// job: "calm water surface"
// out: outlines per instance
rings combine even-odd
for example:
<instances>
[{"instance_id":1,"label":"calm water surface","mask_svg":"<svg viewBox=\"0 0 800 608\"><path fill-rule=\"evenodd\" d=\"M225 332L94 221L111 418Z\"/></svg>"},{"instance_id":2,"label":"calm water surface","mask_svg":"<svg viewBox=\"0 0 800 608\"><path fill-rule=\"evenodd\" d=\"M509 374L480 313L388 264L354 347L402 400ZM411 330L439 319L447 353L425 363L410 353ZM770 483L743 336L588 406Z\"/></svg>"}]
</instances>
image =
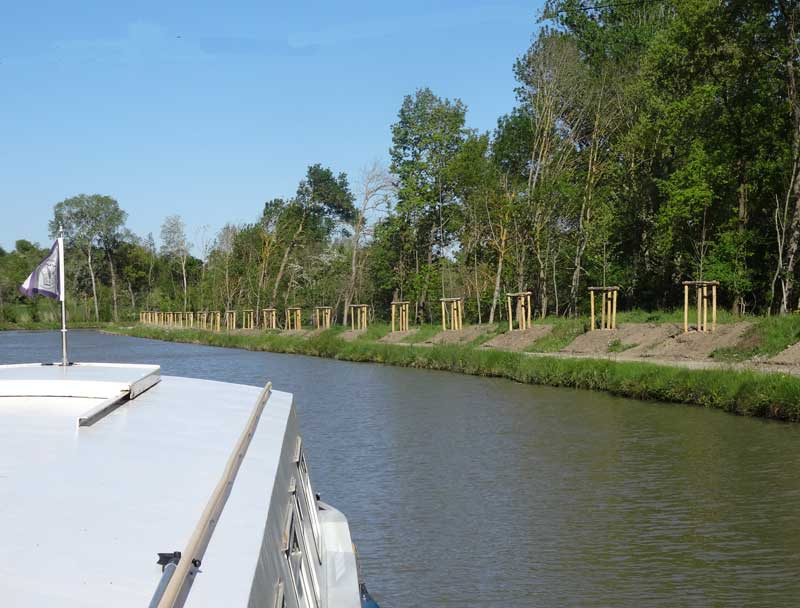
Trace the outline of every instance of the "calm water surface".
<instances>
[{"instance_id":1,"label":"calm water surface","mask_svg":"<svg viewBox=\"0 0 800 608\"><path fill-rule=\"evenodd\" d=\"M317 491L348 515L369 585L384 607L545 606L797 606L800 596L800 426L746 419L696 408L641 403L588 392L527 386L504 381L433 372L116 337L90 332L71 332L73 360L158 363L164 373L260 385L271 379L277 389L294 392ZM56 360L60 351L56 332L0 332L0 363Z\"/></svg>"}]
</instances>

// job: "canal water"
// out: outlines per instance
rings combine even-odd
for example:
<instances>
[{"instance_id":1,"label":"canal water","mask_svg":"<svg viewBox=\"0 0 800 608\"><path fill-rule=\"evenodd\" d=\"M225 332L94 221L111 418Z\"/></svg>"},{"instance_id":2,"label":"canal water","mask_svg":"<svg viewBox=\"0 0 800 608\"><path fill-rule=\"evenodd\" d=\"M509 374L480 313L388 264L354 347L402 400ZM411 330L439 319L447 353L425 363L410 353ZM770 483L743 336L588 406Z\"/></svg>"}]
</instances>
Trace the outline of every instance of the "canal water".
<instances>
[{"instance_id":1,"label":"canal water","mask_svg":"<svg viewBox=\"0 0 800 608\"><path fill-rule=\"evenodd\" d=\"M797 606L800 590L800 426L742 418L697 408L641 402L588 392L521 385L506 381L426 371L118 337L85 331L70 332L72 360L158 363L163 373L259 385L271 380L277 389L294 392L316 490L348 515L370 589L385 607L642 606ZM52 360L61 353L56 332L0 332L0 364Z\"/></svg>"}]
</instances>

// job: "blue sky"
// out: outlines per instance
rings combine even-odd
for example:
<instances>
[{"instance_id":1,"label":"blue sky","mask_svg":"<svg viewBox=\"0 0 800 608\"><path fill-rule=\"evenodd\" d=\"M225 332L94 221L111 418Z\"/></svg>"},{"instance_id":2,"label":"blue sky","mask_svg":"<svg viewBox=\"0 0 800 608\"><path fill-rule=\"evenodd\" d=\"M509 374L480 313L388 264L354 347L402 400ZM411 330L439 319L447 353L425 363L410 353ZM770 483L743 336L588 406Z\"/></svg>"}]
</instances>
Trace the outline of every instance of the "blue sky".
<instances>
[{"instance_id":1,"label":"blue sky","mask_svg":"<svg viewBox=\"0 0 800 608\"><path fill-rule=\"evenodd\" d=\"M222 225L255 220L267 199L292 195L307 166L317 162L355 178L362 167L377 159L387 162L391 128L404 95L426 85L440 96L462 99L468 106L468 126L485 130L514 105L512 63L529 45L541 8L542 0L482 2L254 2L250 3L160 2L59 2L15 3L5 0L0 7L0 246L10 249L18 237L45 243L53 204L76 193L100 193L114 196L129 214L128 226L138 234L157 233L164 216L175 213L186 219L190 241L212 237Z\"/></svg>"}]
</instances>

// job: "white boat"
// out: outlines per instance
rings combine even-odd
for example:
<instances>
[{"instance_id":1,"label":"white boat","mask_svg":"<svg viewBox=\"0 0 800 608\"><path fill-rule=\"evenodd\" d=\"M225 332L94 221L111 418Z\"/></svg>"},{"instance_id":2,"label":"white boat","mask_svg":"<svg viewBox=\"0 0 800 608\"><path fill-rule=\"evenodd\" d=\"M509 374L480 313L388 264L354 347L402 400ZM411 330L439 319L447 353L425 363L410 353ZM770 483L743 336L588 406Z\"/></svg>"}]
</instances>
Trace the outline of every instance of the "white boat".
<instances>
[{"instance_id":1,"label":"white boat","mask_svg":"<svg viewBox=\"0 0 800 608\"><path fill-rule=\"evenodd\" d=\"M275 390L206 380L161 376L159 366L86 363L68 365L0 365L0 605L17 607L228 607L358 608L370 598L359 585L357 561L346 517L315 495L291 394Z\"/></svg>"}]
</instances>

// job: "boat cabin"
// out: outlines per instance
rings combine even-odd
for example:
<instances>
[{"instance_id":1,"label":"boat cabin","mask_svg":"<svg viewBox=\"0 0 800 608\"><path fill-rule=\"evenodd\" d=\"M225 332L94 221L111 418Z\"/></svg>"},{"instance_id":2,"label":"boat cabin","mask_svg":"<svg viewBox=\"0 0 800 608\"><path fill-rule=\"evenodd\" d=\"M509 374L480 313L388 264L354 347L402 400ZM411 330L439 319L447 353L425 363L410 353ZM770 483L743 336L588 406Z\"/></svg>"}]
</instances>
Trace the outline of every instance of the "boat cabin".
<instances>
[{"instance_id":1,"label":"boat cabin","mask_svg":"<svg viewBox=\"0 0 800 608\"><path fill-rule=\"evenodd\" d=\"M356 608L361 605L355 553L346 516L316 496L291 394L266 388L161 375L159 366L81 363L69 365L0 365L0 561L0 605L17 607L225 607Z\"/></svg>"}]
</instances>

